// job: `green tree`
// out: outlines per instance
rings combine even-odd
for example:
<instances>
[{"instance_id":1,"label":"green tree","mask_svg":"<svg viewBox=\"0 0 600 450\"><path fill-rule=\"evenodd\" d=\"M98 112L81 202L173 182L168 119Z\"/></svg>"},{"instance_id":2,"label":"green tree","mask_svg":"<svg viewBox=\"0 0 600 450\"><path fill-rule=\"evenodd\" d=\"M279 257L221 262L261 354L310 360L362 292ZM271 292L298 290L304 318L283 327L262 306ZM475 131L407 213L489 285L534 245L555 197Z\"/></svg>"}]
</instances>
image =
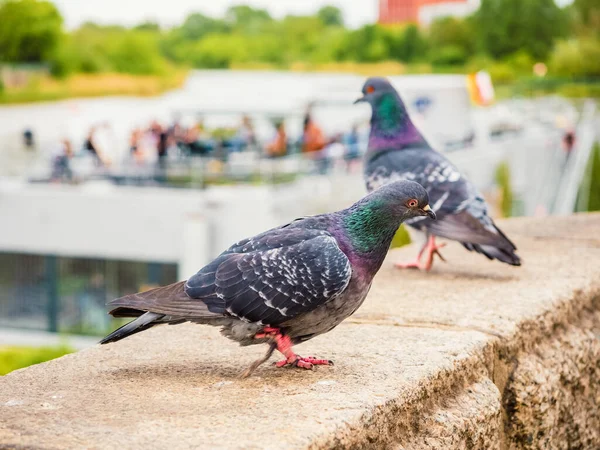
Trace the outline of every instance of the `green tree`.
<instances>
[{"instance_id":1,"label":"green tree","mask_svg":"<svg viewBox=\"0 0 600 450\"><path fill-rule=\"evenodd\" d=\"M132 29L136 30L147 31L152 31L159 32L160 30L160 26L158 23L151 21L146 21L137 25Z\"/></svg>"},{"instance_id":2,"label":"green tree","mask_svg":"<svg viewBox=\"0 0 600 450\"><path fill-rule=\"evenodd\" d=\"M600 21L600 3L596 0L574 0L573 6L580 16L583 24L588 25L596 24L597 25Z\"/></svg>"},{"instance_id":3,"label":"green tree","mask_svg":"<svg viewBox=\"0 0 600 450\"><path fill-rule=\"evenodd\" d=\"M565 34L567 19L563 11L555 4L554 0L482 0L480 9L475 16L475 22L478 39L484 49L497 59L516 52L523 49L536 58L545 58L553 47L554 40Z\"/></svg>"},{"instance_id":4,"label":"green tree","mask_svg":"<svg viewBox=\"0 0 600 450\"><path fill-rule=\"evenodd\" d=\"M223 21L206 16L200 13L191 13L186 19L180 28L180 34L183 39L190 40L197 40L210 33L215 33L224 32L228 30L227 24Z\"/></svg>"},{"instance_id":5,"label":"green tree","mask_svg":"<svg viewBox=\"0 0 600 450\"><path fill-rule=\"evenodd\" d=\"M233 28L242 32L254 34L260 32L264 25L272 21L271 17L267 11L263 9L256 9L246 5L237 5L229 8L225 15L225 21Z\"/></svg>"},{"instance_id":6,"label":"green tree","mask_svg":"<svg viewBox=\"0 0 600 450\"><path fill-rule=\"evenodd\" d=\"M339 8L331 5L326 5L318 10L317 17L322 21L324 25L329 26L344 26L343 14Z\"/></svg>"},{"instance_id":7,"label":"green tree","mask_svg":"<svg viewBox=\"0 0 600 450\"><path fill-rule=\"evenodd\" d=\"M61 38L63 19L54 5L48 1L28 0L8 0L0 3L0 61L13 62L42 62L47 60L56 49Z\"/></svg>"},{"instance_id":8,"label":"green tree","mask_svg":"<svg viewBox=\"0 0 600 450\"><path fill-rule=\"evenodd\" d=\"M324 43L321 39L326 26L315 16L296 16L288 15L272 29L273 34L272 39L279 39L282 43L285 50L285 58L287 62L302 61L308 61L319 46L324 45Z\"/></svg>"},{"instance_id":9,"label":"green tree","mask_svg":"<svg viewBox=\"0 0 600 450\"><path fill-rule=\"evenodd\" d=\"M573 26L575 34L595 34L596 36L600 36L600 2L597 0L575 0L570 8L574 16Z\"/></svg>"},{"instance_id":10,"label":"green tree","mask_svg":"<svg viewBox=\"0 0 600 450\"><path fill-rule=\"evenodd\" d=\"M369 24L348 33L338 51L339 59L356 61L361 62L375 62L388 59L390 58L390 46L389 31L378 25L373 25Z\"/></svg>"},{"instance_id":11,"label":"green tree","mask_svg":"<svg viewBox=\"0 0 600 450\"><path fill-rule=\"evenodd\" d=\"M600 42L596 39L586 38L559 41L550 58L550 68L552 73L557 75L581 78L586 77L600 77Z\"/></svg>"},{"instance_id":12,"label":"green tree","mask_svg":"<svg viewBox=\"0 0 600 450\"><path fill-rule=\"evenodd\" d=\"M469 20L451 17L444 17L435 20L431 25L428 31L428 36L429 42L432 47L438 47L453 46L461 49L466 53L472 53L475 49L475 41L476 41L472 27Z\"/></svg>"},{"instance_id":13,"label":"green tree","mask_svg":"<svg viewBox=\"0 0 600 450\"><path fill-rule=\"evenodd\" d=\"M166 69L164 60L160 55L156 33L143 31L128 31L117 36L108 43L106 51L107 56L113 69L119 72L137 74L158 74L163 73Z\"/></svg>"},{"instance_id":14,"label":"green tree","mask_svg":"<svg viewBox=\"0 0 600 450\"><path fill-rule=\"evenodd\" d=\"M424 58L426 51L427 44L417 26L412 23L404 27L396 29L382 29L387 44L389 57L404 62L410 62Z\"/></svg>"},{"instance_id":15,"label":"green tree","mask_svg":"<svg viewBox=\"0 0 600 450\"><path fill-rule=\"evenodd\" d=\"M203 68L228 68L233 62L247 62L250 58L248 46L249 41L241 35L229 33L225 34L216 33L208 35L201 40L189 43L181 49L187 56L194 67Z\"/></svg>"}]
</instances>

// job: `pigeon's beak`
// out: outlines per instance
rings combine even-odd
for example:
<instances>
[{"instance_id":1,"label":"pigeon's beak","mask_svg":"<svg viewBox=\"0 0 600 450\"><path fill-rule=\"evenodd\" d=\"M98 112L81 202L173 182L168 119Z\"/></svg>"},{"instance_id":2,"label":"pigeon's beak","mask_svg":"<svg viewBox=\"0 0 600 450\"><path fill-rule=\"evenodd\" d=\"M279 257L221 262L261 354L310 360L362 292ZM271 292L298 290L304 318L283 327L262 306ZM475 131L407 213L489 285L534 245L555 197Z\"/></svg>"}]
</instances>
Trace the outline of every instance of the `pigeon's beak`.
<instances>
[{"instance_id":1,"label":"pigeon's beak","mask_svg":"<svg viewBox=\"0 0 600 450\"><path fill-rule=\"evenodd\" d=\"M432 220L436 220L436 215L429 205L426 205L426 206L422 208L422 211L425 213L423 214L429 216Z\"/></svg>"},{"instance_id":2,"label":"pigeon's beak","mask_svg":"<svg viewBox=\"0 0 600 450\"><path fill-rule=\"evenodd\" d=\"M357 99L353 102L353 104L357 104L363 102L367 101L366 100L367 99L364 96Z\"/></svg>"}]
</instances>

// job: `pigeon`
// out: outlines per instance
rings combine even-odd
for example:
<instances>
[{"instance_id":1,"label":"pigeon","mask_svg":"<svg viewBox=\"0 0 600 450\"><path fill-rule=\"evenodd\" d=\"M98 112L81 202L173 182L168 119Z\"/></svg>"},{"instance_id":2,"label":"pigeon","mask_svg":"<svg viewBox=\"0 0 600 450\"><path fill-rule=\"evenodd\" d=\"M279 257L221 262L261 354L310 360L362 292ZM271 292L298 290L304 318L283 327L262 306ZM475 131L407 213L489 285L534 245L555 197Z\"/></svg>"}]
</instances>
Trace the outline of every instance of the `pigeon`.
<instances>
[{"instance_id":1,"label":"pigeon","mask_svg":"<svg viewBox=\"0 0 600 450\"><path fill-rule=\"evenodd\" d=\"M242 375L247 377L261 364L267 361L276 349L285 357L276 366L292 366L311 370L315 365L331 365L332 361L310 357L301 357L294 353L292 346L329 331L356 311L363 302L370 288L373 278L381 266L396 232L402 222L415 217L424 216L435 219L426 190L414 181L397 181L376 190L346 209L336 212L297 219L289 223L235 243L188 280L119 298L109 302L111 316L137 318L102 339L101 344L113 342L160 324L178 324L186 322L220 326L223 335L243 345L269 343L269 349L264 357L254 362Z\"/></svg>"},{"instance_id":2,"label":"pigeon","mask_svg":"<svg viewBox=\"0 0 600 450\"><path fill-rule=\"evenodd\" d=\"M438 218L435 222L426 217L416 217L406 224L426 234L426 240L413 263L395 263L398 268L415 268L430 271L435 254L444 260L439 251L445 244L436 245L435 236L460 242L467 250L479 253L491 260L496 260L518 267L522 262L515 252L517 248L494 223L488 214L488 207L483 197L449 160L432 148L413 123L401 98L389 81L385 78L373 77L366 81L362 90L363 96L354 103L367 102L372 107L371 128L365 160L365 181L369 192L386 183L398 180L410 180L418 182L428 191L432 207Z\"/></svg>"}]
</instances>

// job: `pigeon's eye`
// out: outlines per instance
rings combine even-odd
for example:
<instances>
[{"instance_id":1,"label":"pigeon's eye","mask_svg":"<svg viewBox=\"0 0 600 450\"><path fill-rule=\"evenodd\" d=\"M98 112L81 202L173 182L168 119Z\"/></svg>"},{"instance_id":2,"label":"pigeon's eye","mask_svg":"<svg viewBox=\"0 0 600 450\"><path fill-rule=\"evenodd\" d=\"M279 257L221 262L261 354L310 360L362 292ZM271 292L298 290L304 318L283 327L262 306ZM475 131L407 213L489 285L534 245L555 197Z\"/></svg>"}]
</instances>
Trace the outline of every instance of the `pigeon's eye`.
<instances>
[{"instance_id":1,"label":"pigeon's eye","mask_svg":"<svg viewBox=\"0 0 600 450\"><path fill-rule=\"evenodd\" d=\"M413 208L417 206L418 205L418 201L416 199L412 199L408 201L407 204L408 207Z\"/></svg>"},{"instance_id":2,"label":"pigeon's eye","mask_svg":"<svg viewBox=\"0 0 600 450\"><path fill-rule=\"evenodd\" d=\"M366 87L366 92L369 93L369 94L374 92L375 90L376 89L372 86L370 85Z\"/></svg>"}]
</instances>

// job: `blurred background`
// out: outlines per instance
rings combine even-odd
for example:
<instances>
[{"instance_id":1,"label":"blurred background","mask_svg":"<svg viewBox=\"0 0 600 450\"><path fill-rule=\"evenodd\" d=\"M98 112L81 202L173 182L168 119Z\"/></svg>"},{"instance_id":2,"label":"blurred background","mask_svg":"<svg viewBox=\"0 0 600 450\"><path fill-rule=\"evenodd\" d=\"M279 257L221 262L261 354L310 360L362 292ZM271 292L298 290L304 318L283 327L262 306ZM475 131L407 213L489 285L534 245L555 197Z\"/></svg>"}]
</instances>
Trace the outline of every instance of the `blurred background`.
<instances>
[{"instance_id":1,"label":"blurred background","mask_svg":"<svg viewBox=\"0 0 600 450\"><path fill-rule=\"evenodd\" d=\"M236 240L301 216L344 208L363 195L362 160L368 138L370 110L366 105L353 105L367 76L388 76L403 96L418 127L483 191L495 217L565 214L600 209L600 154L597 100L600 95L600 3L596 0L265 0L207 2L179 0L154 4L140 1L0 0L0 375L89 346L120 324L106 315L106 300L187 278ZM393 246L408 244L408 234L400 229Z\"/></svg>"}]
</instances>

